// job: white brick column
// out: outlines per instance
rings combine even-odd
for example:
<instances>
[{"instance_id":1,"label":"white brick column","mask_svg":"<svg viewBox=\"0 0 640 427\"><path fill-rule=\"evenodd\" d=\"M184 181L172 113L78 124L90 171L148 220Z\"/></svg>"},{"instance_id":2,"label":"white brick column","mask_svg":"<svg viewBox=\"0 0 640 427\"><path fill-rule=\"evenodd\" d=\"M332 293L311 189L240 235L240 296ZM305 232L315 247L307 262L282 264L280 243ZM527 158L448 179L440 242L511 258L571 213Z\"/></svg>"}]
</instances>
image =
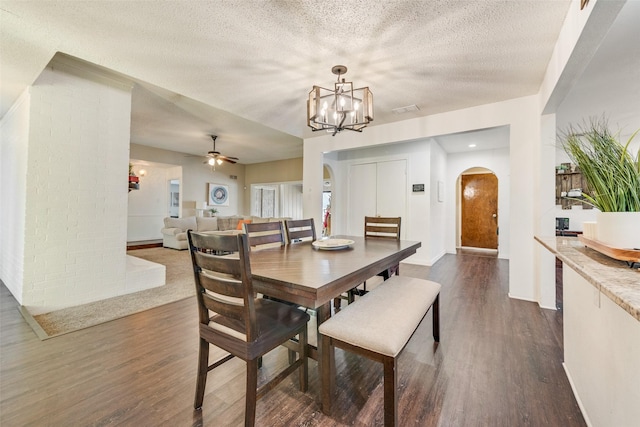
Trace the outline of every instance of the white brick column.
<instances>
[{"instance_id":1,"label":"white brick column","mask_svg":"<svg viewBox=\"0 0 640 427\"><path fill-rule=\"evenodd\" d=\"M131 101L131 89L116 81L108 81L101 75L92 73L79 77L85 70L73 70L69 73L47 68L30 89L30 107L26 186L26 203L24 241L24 268L22 292L22 304L35 314L125 294L127 213L128 194L127 183L129 152Z\"/></svg>"}]
</instances>

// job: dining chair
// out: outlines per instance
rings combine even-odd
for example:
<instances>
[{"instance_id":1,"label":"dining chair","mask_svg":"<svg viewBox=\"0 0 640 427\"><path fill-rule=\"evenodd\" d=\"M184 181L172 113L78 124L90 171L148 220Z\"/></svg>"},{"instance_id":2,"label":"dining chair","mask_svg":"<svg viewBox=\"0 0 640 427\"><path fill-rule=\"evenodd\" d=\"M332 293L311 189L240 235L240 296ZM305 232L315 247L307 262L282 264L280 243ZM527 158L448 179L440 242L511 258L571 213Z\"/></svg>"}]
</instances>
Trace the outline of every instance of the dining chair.
<instances>
[{"instance_id":1,"label":"dining chair","mask_svg":"<svg viewBox=\"0 0 640 427\"><path fill-rule=\"evenodd\" d=\"M387 239L400 240L401 230L401 217L375 217L365 216L364 221L364 234L365 240L372 239ZM348 303L352 303L356 296L362 296L367 293L366 280L362 285L362 289L355 287L348 291L347 296L343 295L334 299L334 307L339 310L341 305L341 299L346 299ZM399 275L399 264L397 264L377 274L386 280L393 275Z\"/></svg>"},{"instance_id":2,"label":"dining chair","mask_svg":"<svg viewBox=\"0 0 640 427\"><path fill-rule=\"evenodd\" d=\"M197 380L194 407L198 411L203 404L207 373L235 357L245 360L247 366L246 383L245 426L255 425L256 401L294 371L298 370L300 391L306 392L308 385L307 343L307 330L308 314L293 307L274 301L257 298L253 289L247 236L243 234L235 235L213 235L188 231L188 239L194 274L199 318L199 350ZM257 375L259 366L259 358L281 345L298 353L297 359L280 373L258 387ZM209 365L209 345L216 346L230 354ZM216 255L216 253L232 253L237 255ZM293 340L297 336L297 342Z\"/></svg>"},{"instance_id":3,"label":"dining chair","mask_svg":"<svg viewBox=\"0 0 640 427\"><path fill-rule=\"evenodd\" d=\"M364 235L365 239L391 239L399 241L401 234L401 217L369 217L365 216L364 227ZM377 274L378 276L382 276L386 281L393 274L399 274L399 263ZM365 284L365 292L366 290L366 282Z\"/></svg>"},{"instance_id":4,"label":"dining chair","mask_svg":"<svg viewBox=\"0 0 640 427\"><path fill-rule=\"evenodd\" d=\"M285 226L288 244L306 241L310 241L312 242L316 240L316 231L313 217L308 219L292 220L285 220Z\"/></svg>"},{"instance_id":5,"label":"dining chair","mask_svg":"<svg viewBox=\"0 0 640 427\"><path fill-rule=\"evenodd\" d=\"M244 229L246 236L247 234L249 249L251 251L284 246L286 242L284 226L282 221L274 221L276 222L254 223L244 223ZM267 295L263 295L263 298L273 300L285 304L298 307L293 303Z\"/></svg>"},{"instance_id":6,"label":"dining chair","mask_svg":"<svg viewBox=\"0 0 640 427\"><path fill-rule=\"evenodd\" d=\"M259 250L274 247L283 246L286 242L284 228L282 221L273 221L275 222L255 223L244 223L244 230L248 238L248 243L251 250Z\"/></svg>"}]
</instances>

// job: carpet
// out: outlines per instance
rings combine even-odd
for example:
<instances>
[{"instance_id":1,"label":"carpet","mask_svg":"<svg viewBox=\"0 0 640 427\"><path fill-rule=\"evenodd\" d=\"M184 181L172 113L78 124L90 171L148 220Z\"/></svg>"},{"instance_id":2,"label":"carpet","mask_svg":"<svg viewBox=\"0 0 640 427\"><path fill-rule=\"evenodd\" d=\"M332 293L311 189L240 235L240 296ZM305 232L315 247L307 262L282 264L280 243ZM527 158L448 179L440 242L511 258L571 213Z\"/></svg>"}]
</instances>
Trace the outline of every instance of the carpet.
<instances>
[{"instance_id":1,"label":"carpet","mask_svg":"<svg viewBox=\"0 0 640 427\"><path fill-rule=\"evenodd\" d=\"M133 293L38 315L32 317L33 321L30 321L28 313L23 314L40 339L48 339L136 313L196 295L195 290L191 260L188 250L180 251L164 248L128 250L127 254L166 266L166 282L164 286Z\"/></svg>"}]
</instances>

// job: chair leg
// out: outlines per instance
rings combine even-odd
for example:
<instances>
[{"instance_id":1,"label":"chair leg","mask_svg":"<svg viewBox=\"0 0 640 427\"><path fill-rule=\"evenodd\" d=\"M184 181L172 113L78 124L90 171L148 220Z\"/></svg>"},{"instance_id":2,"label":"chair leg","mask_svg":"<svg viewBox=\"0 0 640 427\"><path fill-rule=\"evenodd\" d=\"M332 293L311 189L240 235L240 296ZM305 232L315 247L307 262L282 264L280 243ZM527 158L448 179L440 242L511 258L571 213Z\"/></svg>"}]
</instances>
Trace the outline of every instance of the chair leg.
<instances>
[{"instance_id":1,"label":"chair leg","mask_svg":"<svg viewBox=\"0 0 640 427\"><path fill-rule=\"evenodd\" d=\"M194 408L199 409L202 407L205 389L208 370L209 352L209 343L200 337L199 344L198 366L196 390L194 402Z\"/></svg>"},{"instance_id":2,"label":"chair leg","mask_svg":"<svg viewBox=\"0 0 640 427\"><path fill-rule=\"evenodd\" d=\"M440 328L439 327L439 294L438 294L432 306L433 314L433 336L435 341L437 342L441 341L439 339Z\"/></svg>"},{"instance_id":3,"label":"chair leg","mask_svg":"<svg viewBox=\"0 0 640 427\"><path fill-rule=\"evenodd\" d=\"M257 359L252 360L248 360L247 363L246 392L245 413L245 427L253 427L255 423L255 419L257 396L257 376L258 366Z\"/></svg>"},{"instance_id":4,"label":"chair leg","mask_svg":"<svg viewBox=\"0 0 640 427\"><path fill-rule=\"evenodd\" d=\"M341 308L341 300L338 296L337 298L334 298L334 307L336 312L338 312Z\"/></svg>"},{"instance_id":5,"label":"chair leg","mask_svg":"<svg viewBox=\"0 0 640 427\"><path fill-rule=\"evenodd\" d=\"M397 393L397 367L396 358L390 357L385 357L383 361L384 379L383 378L384 386L384 427L397 426L397 402L398 398Z\"/></svg>"},{"instance_id":6,"label":"chair leg","mask_svg":"<svg viewBox=\"0 0 640 427\"><path fill-rule=\"evenodd\" d=\"M300 390L305 393L308 389L308 359L307 352L308 334L306 326L299 335L299 356L303 363L299 369L299 380Z\"/></svg>"},{"instance_id":7,"label":"chair leg","mask_svg":"<svg viewBox=\"0 0 640 427\"><path fill-rule=\"evenodd\" d=\"M325 415L331 415L335 376L336 374L335 370L334 347L331 342L332 338L325 336L322 339L321 371L322 403L322 410Z\"/></svg>"}]
</instances>

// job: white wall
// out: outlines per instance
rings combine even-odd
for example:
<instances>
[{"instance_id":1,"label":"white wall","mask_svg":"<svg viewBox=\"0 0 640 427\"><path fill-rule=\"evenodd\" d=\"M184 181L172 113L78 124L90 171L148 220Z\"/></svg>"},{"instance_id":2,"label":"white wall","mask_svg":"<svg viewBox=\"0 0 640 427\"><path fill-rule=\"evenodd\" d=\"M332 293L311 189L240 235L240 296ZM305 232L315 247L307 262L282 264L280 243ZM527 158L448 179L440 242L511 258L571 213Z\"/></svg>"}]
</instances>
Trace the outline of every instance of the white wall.
<instances>
[{"instance_id":1,"label":"white wall","mask_svg":"<svg viewBox=\"0 0 640 427\"><path fill-rule=\"evenodd\" d=\"M127 242L162 239L162 234L160 230L164 227L164 218L170 216L169 181L182 173L180 167L164 167L148 163L141 166L134 166L134 171L138 175L140 183L140 189L129 192L128 199ZM138 171L142 168L146 170L146 175L141 177ZM180 210L178 205L174 211L179 215Z\"/></svg>"},{"instance_id":2,"label":"white wall","mask_svg":"<svg viewBox=\"0 0 640 427\"><path fill-rule=\"evenodd\" d=\"M507 240L502 243L503 256L510 258L510 293L512 297L534 301L539 292L534 282L534 205L537 201L538 194L534 194L533 187L534 165L532 160L541 137L540 108L537 95L476 107L367 128L363 133L342 133L334 137L330 135L304 139L304 204L305 216L313 216L320 221L321 203L323 153L372 146L427 139L434 136L500 126L510 126L510 140L508 181L510 185L500 195L509 202L508 215L501 215L506 222L501 228L501 233L507 233ZM451 248L455 243L455 220L447 224L446 245ZM446 194L455 194L454 183L446 181ZM447 196L444 209L451 213L453 208L449 204L454 202ZM409 219L423 213L410 208ZM422 255L422 262L426 262L427 257ZM414 262L417 254L408 261ZM427 181L429 172L425 170Z\"/></svg>"},{"instance_id":3,"label":"white wall","mask_svg":"<svg viewBox=\"0 0 640 427\"><path fill-rule=\"evenodd\" d=\"M447 174L447 155L443 149L434 140L429 145L430 151L430 161L429 176L430 193L428 199L430 215L430 238L428 258L428 264L432 265L446 253L446 201L448 197L453 197L453 194L447 194L446 190ZM440 182L444 189L441 194L442 202L438 198L438 186ZM421 193L412 193L417 195Z\"/></svg>"},{"instance_id":4,"label":"white wall","mask_svg":"<svg viewBox=\"0 0 640 427\"><path fill-rule=\"evenodd\" d=\"M0 152L0 194L2 198L2 207L0 211L0 278L16 298L19 303L23 302L24 252L25 221L27 178L27 162L29 131L30 94L27 89L0 122L0 133L1 137Z\"/></svg>"},{"instance_id":5,"label":"white wall","mask_svg":"<svg viewBox=\"0 0 640 427\"><path fill-rule=\"evenodd\" d=\"M445 183L446 205L446 232L445 239L447 252L455 254L457 245L456 234L456 223L458 216L456 205L458 178L465 170L475 167L482 167L494 172L498 180L498 225L499 229L498 244L498 257L508 259L510 256L510 212L511 196L509 149L486 150L461 153L449 154L447 158L447 166Z\"/></svg>"},{"instance_id":6,"label":"white wall","mask_svg":"<svg viewBox=\"0 0 640 427\"><path fill-rule=\"evenodd\" d=\"M329 156L322 161L330 165L335 175L334 181L343 183L333 186L332 205L332 234L347 234L348 215L349 217L347 182L351 165L357 164L396 160L405 160L407 165L406 208L406 214L402 225L403 233L408 240L421 241L422 246L417 253L408 260L413 263L425 265L430 265L430 254L431 236L429 232L430 212L431 187L429 183L431 177L430 140L424 140L387 145L374 146L338 152L335 163ZM411 187L415 183L425 183L425 193L411 193ZM312 216L305 208L305 216ZM318 215L315 222L321 221Z\"/></svg>"},{"instance_id":7,"label":"white wall","mask_svg":"<svg viewBox=\"0 0 640 427\"><path fill-rule=\"evenodd\" d=\"M2 220L3 227L14 227L21 235L2 240L3 259L6 248L24 260L3 267L2 279L20 302L35 314L119 295L125 292L126 254L126 226L128 147L130 128L130 89L115 82L104 83L100 76L88 75L86 79L48 67L29 90L29 103L19 105L15 113L4 118L3 125L11 136L13 152L6 162L18 160L17 165L9 167L18 186L15 206L11 217ZM24 253L17 252L19 239L24 241ZM3 171L6 158L3 154Z\"/></svg>"},{"instance_id":8,"label":"white wall","mask_svg":"<svg viewBox=\"0 0 640 427\"><path fill-rule=\"evenodd\" d=\"M216 206L219 215L224 216L249 213L250 206L244 207L244 192L250 193L250 189L245 188L244 173L244 165L224 163L212 171L211 167L203 163L204 157L190 156L180 152L164 150L136 144L133 140L130 149L131 159L136 159L164 164L182 168L181 185L181 207L186 202L196 202L196 206L200 207L203 202L208 201L208 183L222 184L229 186L229 206ZM195 211L191 209L182 209L181 217L195 215ZM237 179L230 178L233 174Z\"/></svg>"}]
</instances>

